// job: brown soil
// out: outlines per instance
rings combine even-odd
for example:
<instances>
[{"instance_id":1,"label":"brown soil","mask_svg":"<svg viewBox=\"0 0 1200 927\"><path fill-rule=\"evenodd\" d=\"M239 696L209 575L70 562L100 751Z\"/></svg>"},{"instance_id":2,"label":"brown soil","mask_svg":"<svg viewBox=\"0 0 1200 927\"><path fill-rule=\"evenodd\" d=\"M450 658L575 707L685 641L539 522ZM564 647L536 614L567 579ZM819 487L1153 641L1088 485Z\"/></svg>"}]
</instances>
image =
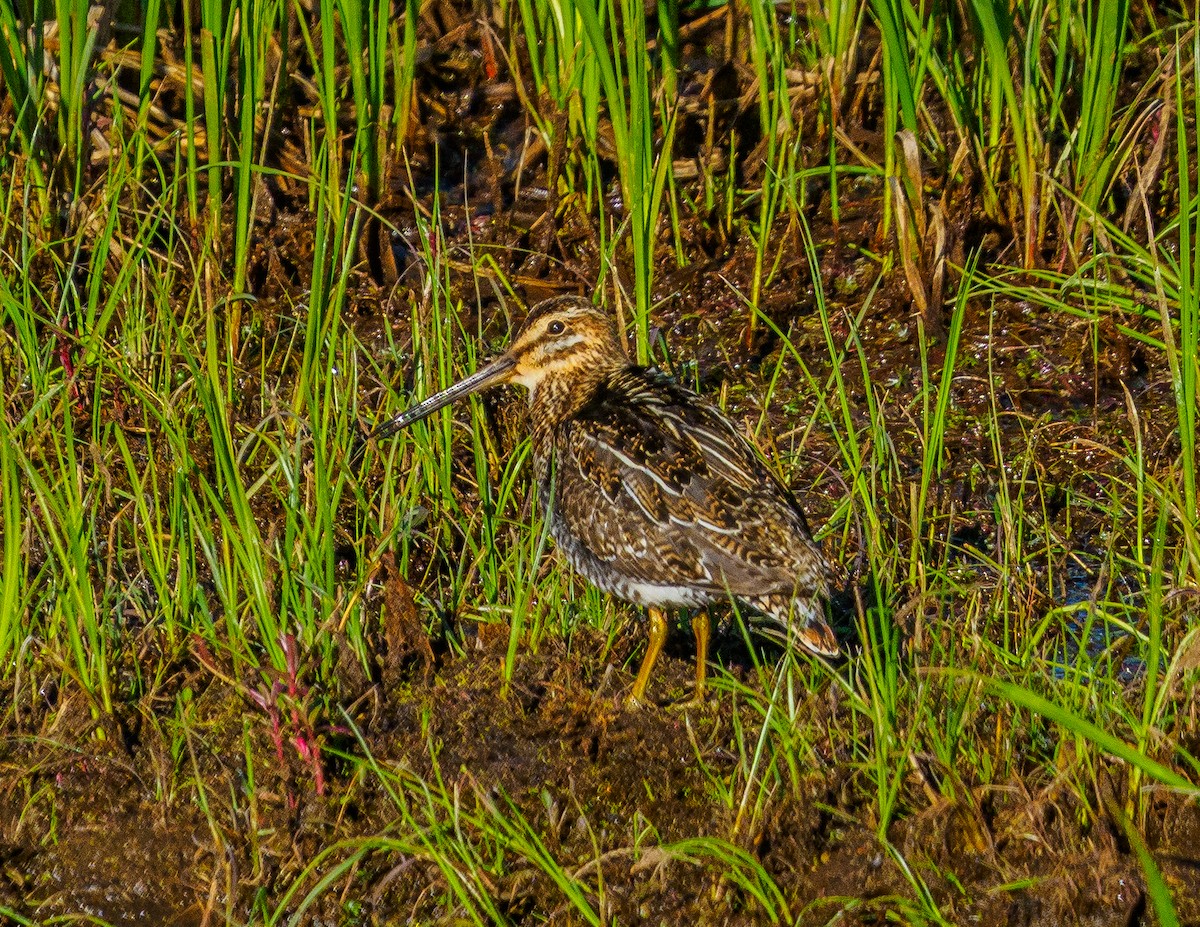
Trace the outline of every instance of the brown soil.
<instances>
[{"instance_id":1,"label":"brown soil","mask_svg":"<svg viewBox=\"0 0 1200 927\"><path fill-rule=\"evenodd\" d=\"M681 707L690 677L690 640L677 632L652 684L660 703L640 712L619 708L641 649L640 625L631 620L613 644L591 628L521 647L510 686L502 676L508 634L449 617L462 650L426 633L429 617L406 611L404 592L390 586L392 627L380 630L379 671L372 677L346 655L333 692L310 681L311 724L326 751L320 763L304 758L249 695L252 681L232 683L213 657L192 644L166 655L146 644L146 664L168 667L158 682L102 718L74 692L55 690L58 669L41 664L5 698L0 748L0 908L35 922L82 915L117 925L255 923L294 914L322 874L358 857L298 918L310 924L467 924L443 870L402 847L404 816L377 776L364 774L363 756L447 786L466 814L519 819L567 872L589 887L588 903L612 924L871 924L919 920L921 906L890 845L916 871L948 921L979 926L1149 923L1144 875L1114 811L1129 783L1100 768L1086 797L1046 770L1033 744L1021 776L994 786L963 782L951 798L929 787L920 756L902 787L903 809L880 840L861 759L832 737L798 760L803 791L782 790L759 815L722 800L745 787L730 696ZM600 258L592 220L566 201L547 213L545 153L517 172L512 155L527 125L511 82L485 79L478 25L444 3L422 24L422 119L408 141L412 179L395 164L378 206L400 234L368 224L346 316L367 347L386 357L389 331L404 346L411 292L421 284L411 204L430 205L436 149L446 246L491 253L530 303L552 292L581 290L597 278ZM1147 445L1162 462L1174 455L1170 377L1160 358L1110 323L1094 328L1016 304L968 309L940 505L961 513L940 541L984 548L998 541L992 502L997 468L985 424L999 395L999 430L1008 461L1033 457L1050 519L1071 520L1070 539L1082 551L1103 549L1099 515L1061 510L1067 498L1105 500L1105 476L1131 434L1124 389L1142 411ZM752 418L780 344L765 324L751 330L733 288L747 292L754 267L753 244L710 215L684 216L687 268L677 268L664 233L654 318L679 374L713 395L726 388L734 414ZM303 303L312 230L303 189L271 177L248 279L258 300L246 320L242 362L250 379L275 338L303 324L290 307ZM831 219L828 188L816 182L807 199L837 339L844 340L879 271L867 253L888 250L878 181L843 184L838 222ZM899 460L914 474L920 470L921 359L915 310L901 271L884 280L859 331L869 368L881 372ZM1186 924L1200 922L1200 808L1163 791L1151 802L1143 830ZM762 306L824 381L829 362L800 237L781 223L774 236L783 259ZM487 870L499 917L516 924L585 922L542 868ZM737 129L748 152L755 143L754 114L736 105L748 77L709 60L703 31L684 52L716 94L717 138ZM817 525L825 523L845 490L823 463L839 459L830 436L813 432L792 475ZM978 185L953 190L952 253L1006 258L1007 233L981 213ZM463 264L452 285L501 344L518 310L496 298L495 282ZM783 895L763 899L730 879L731 865L683 842L718 837L767 872ZM810 418L816 401L791 362L768 422L777 437ZM867 91L843 118L858 147L874 157L882 153L877 100ZM850 711L828 686L809 695L805 710L835 731ZM731 631L718 642L719 658L751 686L758 686L749 656ZM379 408L385 390L404 382L405 357L394 357L365 389L364 405ZM866 399L857 356L843 365L856 417L866 423ZM492 400L502 442L520 429L520 416ZM449 810L409 810L432 831L448 826ZM810 161L820 164L828 143L809 116ZM680 123L680 139L704 137L694 112ZM938 196L952 183L945 166L928 166ZM834 551L853 586L855 549ZM754 179L749 157L738 181Z\"/></svg>"},{"instance_id":2,"label":"brown soil","mask_svg":"<svg viewBox=\"0 0 1200 927\"><path fill-rule=\"evenodd\" d=\"M743 818L714 799L714 781L740 782L727 700L622 711L613 699L630 684L628 672L593 657L604 645L589 631L520 655L509 693L500 698L505 641L473 641L470 650L390 691L376 691L350 709L367 751L384 766L398 764L429 782L440 777L470 815L490 806L512 820L517 809L554 859L602 895L608 923L766 924L770 914L743 888L729 883L728 866L671 848L679 842L703 836L731 838L766 871L784 892L776 911L802 925L826 924L840 910L842 923L869 924L914 917L913 889L875 833L844 745L818 742L805 764L803 797L778 796L762 819ZM83 913L121 925L244 922L255 909L271 913L287 887L313 888L317 876L300 874L326 849L338 845L317 872L350 855L355 839L397 832L404 818L374 776L339 777L335 759L324 798L289 750L281 767L267 728L226 685L204 685L174 734L174 748L186 751L195 780L170 777L172 741L145 731L130 750L86 737L87 712L59 705L54 735L4 742L2 759L8 786L0 811L4 835L0 903L34 917ZM1146 918L1143 878L1118 825L1105 814L1093 819L1068 788L1043 776L991 788L968 788L955 800L935 796L891 827L887 839L919 873L951 923L1128 925ZM458 923L464 915L446 900L444 875L428 860L380 845L303 914L303 923ZM1165 795L1152 803L1148 831L1185 923L1200 923L1195 885L1200 867L1200 809ZM527 864L494 872L490 888L511 923L582 923L545 873ZM687 690L688 662L668 657L658 687L678 697ZM812 698L807 710L835 714L843 709L826 692ZM342 734L334 734L326 746L365 752ZM248 789L245 755L254 756L254 791Z\"/></svg>"}]
</instances>

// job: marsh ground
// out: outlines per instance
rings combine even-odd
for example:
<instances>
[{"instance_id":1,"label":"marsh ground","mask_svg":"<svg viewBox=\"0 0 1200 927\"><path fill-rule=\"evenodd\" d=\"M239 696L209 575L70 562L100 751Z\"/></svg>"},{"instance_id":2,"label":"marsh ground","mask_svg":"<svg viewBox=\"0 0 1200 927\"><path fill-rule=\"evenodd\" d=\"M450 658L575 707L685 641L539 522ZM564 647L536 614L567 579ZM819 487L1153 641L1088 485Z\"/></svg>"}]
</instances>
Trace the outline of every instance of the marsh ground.
<instances>
[{"instance_id":1,"label":"marsh ground","mask_svg":"<svg viewBox=\"0 0 1200 927\"><path fill-rule=\"evenodd\" d=\"M942 247L915 256L932 311L919 311L885 211L885 125L875 31L864 27L858 81L831 128L817 73L788 72L797 171L763 241L752 225L767 189L753 75L731 51L732 7L686 18L674 143L675 211L653 243L654 284L647 343L654 360L725 407L772 458L801 498L840 576L833 616L848 656L827 666L756 643L728 610L719 619L714 690L703 705L686 705L693 646L681 617L642 712L621 707L644 643L637 611L599 598L542 549L523 454L523 404L515 392L489 396L436 437L353 453L372 421L503 342L525 306L556 292L592 292L628 313L632 258L617 247L624 214L608 122L590 155L579 140L547 148L534 126L526 60L496 52L524 48L494 16L442 3L420 15L412 125L355 223L337 284L314 278L324 240L305 167L314 144L316 91L297 74L260 137L271 171L256 175L242 295L186 266L204 234L182 206L144 239L123 237L167 196L152 177L114 212L119 242L99 266L60 261L62 241L22 251L21 224L6 223L7 291L120 290L122 267L170 266L156 312L176 319L177 341L134 335L135 299L101 315L7 312L0 330L7 435L21 455L3 489L22 506L3 526L20 551L20 610L65 615L63 624L25 624L0 706L0 913L18 923L609 924L925 923L1122 925L1155 922L1142 841L1171 893L1179 923L1200 923L1200 806L1095 740L1080 718L1193 781L1200 744L1194 585L1187 585L1188 536L1146 486L1168 484L1181 456L1176 382L1148 290L1103 311L1049 311L1049 297L1086 308L1087 282L1002 271L1022 245L985 205L985 183L961 165L926 159L922 197L937 208ZM85 538L74 583L61 580L53 482L78 479ZM1150 237L1179 176L1120 179L1149 195L1127 234ZM311 574L295 517L322 508L317 483L340 487L317 527L325 567ZM102 216L117 155L92 152L80 201ZM267 566L249 592L228 589L238 530ZM72 597L86 588L108 629L80 645L70 634ZM1080 258L1063 231L1040 242L1036 266L1059 271ZM155 118L177 132L181 90L163 78ZM21 369L30 342L51 359L53 393ZM1126 68L1128 105L1154 72L1145 49ZM154 573L149 536L192 533ZM217 368L225 402L205 406L190 389ZM104 650L103 687L72 661L88 647ZM310 404L308 352L320 354L329 385ZM823 174L832 135L853 172ZM1146 126L1130 147L1153 162L1158 137ZM110 328L98 345L77 336L85 316ZM88 242L98 227L74 217L63 240ZM259 605L279 616L275 640L251 619ZM338 307L313 326L317 287ZM168 30L162 54L180 60L184 38ZM250 491L240 521L229 474ZM950 114L932 107L924 116L950 135ZM113 117L98 104L88 118L110 131ZM8 159L14 191L31 178ZM1065 712L1030 708L1034 693ZM162 405L147 415L146 381ZM139 497L168 511L155 522Z\"/></svg>"}]
</instances>

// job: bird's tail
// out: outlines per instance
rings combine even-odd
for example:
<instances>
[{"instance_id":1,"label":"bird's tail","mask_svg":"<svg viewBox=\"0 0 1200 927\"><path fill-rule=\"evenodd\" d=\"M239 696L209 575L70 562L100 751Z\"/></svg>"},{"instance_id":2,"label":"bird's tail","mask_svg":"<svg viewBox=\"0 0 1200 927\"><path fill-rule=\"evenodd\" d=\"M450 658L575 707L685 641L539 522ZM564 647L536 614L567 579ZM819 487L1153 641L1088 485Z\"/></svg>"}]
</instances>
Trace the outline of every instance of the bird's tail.
<instances>
[{"instance_id":1,"label":"bird's tail","mask_svg":"<svg viewBox=\"0 0 1200 927\"><path fill-rule=\"evenodd\" d=\"M819 597L769 595L746 599L747 603L775 622L775 628L764 629L770 636L779 638L781 642L796 643L813 653L821 656L834 657L840 653L840 647L833 631L825 619L823 601Z\"/></svg>"}]
</instances>

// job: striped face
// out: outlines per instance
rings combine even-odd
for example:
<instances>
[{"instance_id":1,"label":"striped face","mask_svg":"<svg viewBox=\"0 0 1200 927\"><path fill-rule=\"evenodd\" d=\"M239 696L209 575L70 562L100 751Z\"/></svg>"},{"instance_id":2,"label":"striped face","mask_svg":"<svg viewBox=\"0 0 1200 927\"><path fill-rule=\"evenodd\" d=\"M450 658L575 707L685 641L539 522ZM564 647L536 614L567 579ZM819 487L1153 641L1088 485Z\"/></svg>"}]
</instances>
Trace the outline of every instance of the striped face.
<instances>
[{"instance_id":1,"label":"striped face","mask_svg":"<svg viewBox=\"0 0 1200 927\"><path fill-rule=\"evenodd\" d=\"M386 437L448 405L459 398L495 385L514 382L536 391L547 379L567 383L573 379L627 363L615 325L609 316L581 297L563 296L542 302L533 308L507 351L469 377L413 406L375 429L372 438Z\"/></svg>"},{"instance_id":2,"label":"striped face","mask_svg":"<svg viewBox=\"0 0 1200 927\"><path fill-rule=\"evenodd\" d=\"M588 371L627 363L612 318L580 297L560 297L540 304L533 309L505 355L513 357L514 367L508 379L534 391L547 379L565 378L569 380Z\"/></svg>"}]
</instances>

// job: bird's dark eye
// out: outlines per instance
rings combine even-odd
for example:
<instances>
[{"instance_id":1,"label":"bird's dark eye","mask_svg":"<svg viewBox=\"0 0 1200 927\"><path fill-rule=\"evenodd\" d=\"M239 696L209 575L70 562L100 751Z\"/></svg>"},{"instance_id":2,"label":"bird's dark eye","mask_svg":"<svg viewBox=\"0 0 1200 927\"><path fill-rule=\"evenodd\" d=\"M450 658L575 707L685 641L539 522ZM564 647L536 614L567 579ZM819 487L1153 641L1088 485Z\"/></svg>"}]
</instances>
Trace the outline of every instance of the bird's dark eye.
<instances>
[{"instance_id":1,"label":"bird's dark eye","mask_svg":"<svg viewBox=\"0 0 1200 927\"><path fill-rule=\"evenodd\" d=\"M562 334L565 329L565 324L560 320L554 320L547 325L547 333L554 335Z\"/></svg>"}]
</instances>

